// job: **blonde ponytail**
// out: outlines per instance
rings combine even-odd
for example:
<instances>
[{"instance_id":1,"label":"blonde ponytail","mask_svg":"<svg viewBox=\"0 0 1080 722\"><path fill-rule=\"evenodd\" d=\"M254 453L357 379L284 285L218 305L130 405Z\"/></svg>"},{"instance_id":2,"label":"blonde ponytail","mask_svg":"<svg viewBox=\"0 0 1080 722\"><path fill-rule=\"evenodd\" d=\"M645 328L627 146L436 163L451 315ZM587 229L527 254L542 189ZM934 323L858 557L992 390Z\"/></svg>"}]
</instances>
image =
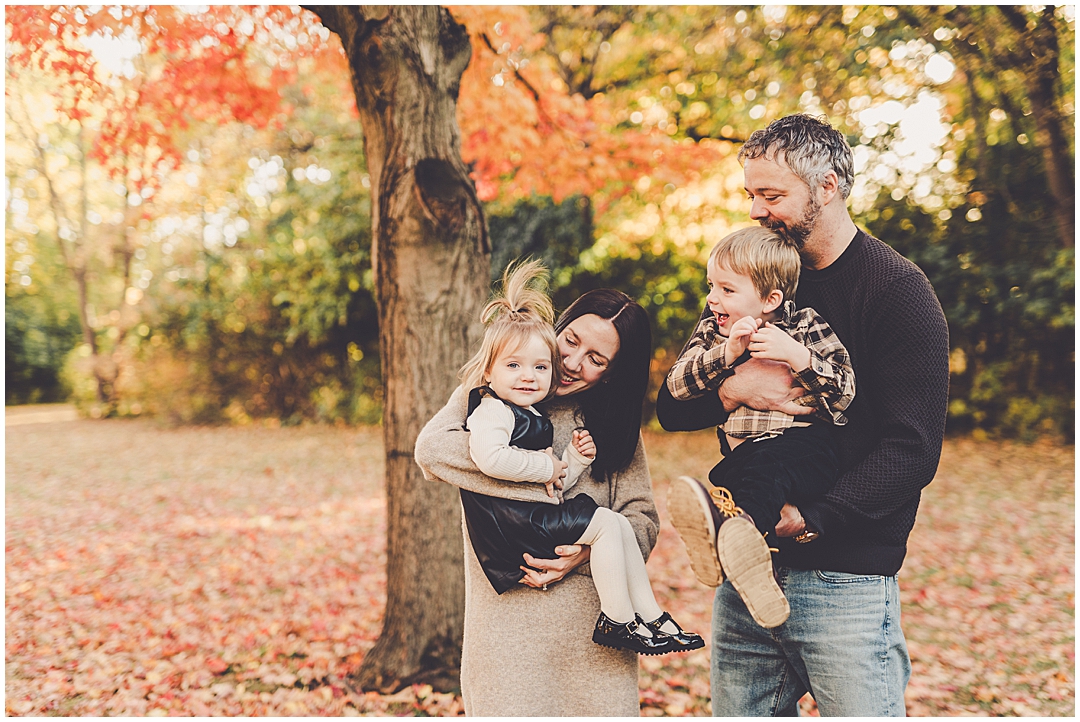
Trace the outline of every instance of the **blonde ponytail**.
<instances>
[{"instance_id":1,"label":"blonde ponytail","mask_svg":"<svg viewBox=\"0 0 1080 722\"><path fill-rule=\"evenodd\" d=\"M561 360L553 327L555 312L547 291L548 269L538 260L527 260L508 265L504 272L500 290L481 312L481 321L487 326L481 348L460 370L459 375L465 388L470 389L481 386L494 360L511 344L516 348L535 335L540 336L550 348L552 356L553 377L550 393L554 391L561 376Z\"/></svg>"}]
</instances>

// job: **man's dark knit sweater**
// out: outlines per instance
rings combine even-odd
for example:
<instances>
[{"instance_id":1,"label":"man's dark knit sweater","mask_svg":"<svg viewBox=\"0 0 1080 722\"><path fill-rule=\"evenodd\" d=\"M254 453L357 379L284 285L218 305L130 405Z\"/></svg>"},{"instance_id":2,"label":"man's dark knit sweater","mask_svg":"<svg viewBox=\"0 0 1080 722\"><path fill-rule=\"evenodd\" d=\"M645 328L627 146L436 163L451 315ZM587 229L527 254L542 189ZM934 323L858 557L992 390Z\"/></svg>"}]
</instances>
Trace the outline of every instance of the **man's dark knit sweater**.
<instances>
[{"instance_id":1,"label":"man's dark knit sweater","mask_svg":"<svg viewBox=\"0 0 1080 722\"><path fill-rule=\"evenodd\" d=\"M948 392L948 328L939 302L923 271L885 244L860 230L840 257L824 270L802 270L795 305L814 308L832 327L851 355L857 386L856 398L846 412L850 423L837 429L841 475L832 491L819 501L799 506L808 528L822 533L816 541L801 545L790 539L768 538L780 551L774 562L780 566L864 574L894 575L901 567L906 551L907 538L915 522L921 489L931 482L938 465L944 429ZM710 395L689 401L676 401L662 384L656 406L659 423L668 431L696 430L721 423L727 415L716 395Z\"/></svg>"}]
</instances>

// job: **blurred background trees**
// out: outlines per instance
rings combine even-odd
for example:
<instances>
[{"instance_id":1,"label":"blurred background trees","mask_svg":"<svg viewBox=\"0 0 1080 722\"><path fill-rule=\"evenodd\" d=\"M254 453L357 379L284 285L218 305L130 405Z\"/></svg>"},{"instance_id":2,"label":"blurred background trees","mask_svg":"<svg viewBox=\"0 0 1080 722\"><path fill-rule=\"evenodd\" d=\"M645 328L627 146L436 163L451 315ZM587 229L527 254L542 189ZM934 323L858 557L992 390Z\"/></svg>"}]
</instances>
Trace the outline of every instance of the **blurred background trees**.
<instances>
[{"instance_id":1,"label":"blurred background trees","mask_svg":"<svg viewBox=\"0 0 1080 722\"><path fill-rule=\"evenodd\" d=\"M639 299L654 320L657 383L689 332L704 300L703 260L716 237L749 222L736 155L739 142L771 120L794 111L822 114L846 134L855 151L858 182L850 202L858 223L919 264L933 281L949 320L952 346L951 429L985 435L1072 435L1074 410L1074 19L1072 7L709 6L661 7L454 7L451 12L470 30L473 52L457 105L464 159L470 165L491 229L493 274L521 253L541 256L551 265L558 308L590 288L613 285ZM370 199L358 123L340 44L310 13L294 8L182 10L154 6L147 9L8 8L6 219L6 402L76 399L91 415L152 414L182 422L374 422L380 415L378 336L370 269Z\"/></svg>"}]
</instances>

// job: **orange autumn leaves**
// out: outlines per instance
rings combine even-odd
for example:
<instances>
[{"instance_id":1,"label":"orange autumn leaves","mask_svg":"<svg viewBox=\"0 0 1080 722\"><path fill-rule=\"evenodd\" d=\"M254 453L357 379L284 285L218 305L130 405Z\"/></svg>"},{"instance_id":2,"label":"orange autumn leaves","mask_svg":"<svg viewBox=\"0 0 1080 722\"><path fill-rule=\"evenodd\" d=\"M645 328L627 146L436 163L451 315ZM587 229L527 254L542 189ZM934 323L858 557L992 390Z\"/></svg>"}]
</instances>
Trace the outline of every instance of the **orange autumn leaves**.
<instances>
[{"instance_id":1,"label":"orange autumn leaves","mask_svg":"<svg viewBox=\"0 0 1080 722\"><path fill-rule=\"evenodd\" d=\"M417 685L390 696L350 692L345 682L379 634L385 601L386 538L382 448L379 428L163 428L150 421L116 421L30 424L8 427L6 533L6 710L13 715L453 715L462 713L460 698ZM1052 716L1072 714L1074 701L1073 448L947 440L938 477L926 490L901 577L902 622L914 665L907 697L909 715L1030 714ZM680 473L703 473L715 459L715 435L644 432L662 528L648 567L659 602L689 629L708 634L712 592L696 582L663 503L668 482ZM709 648L689 654L642 659L639 683L644 716L709 715Z\"/></svg>"},{"instance_id":2,"label":"orange autumn leaves","mask_svg":"<svg viewBox=\"0 0 1080 722\"><path fill-rule=\"evenodd\" d=\"M630 192L640 177L654 173L661 182L652 186L661 189L666 181L682 182L724 157L719 145L686 141L676 142L658 130L644 131L619 121L612 100L601 93L588 98L569 92L544 50L545 37L533 28L526 8L518 6L458 6L451 8L455 18L469 29L474 54L463 78L458 110L463 160L473 165L473 176L481 200L511 202L534 194L552 196L556 202L577 194L591 197L598 210Z\"/></svg>"},{"instance_id":3,"label":"orange autumn leaves","mask_svg":"<svg viewBox=\"0 0 1080 722\"><path fill-rule=\"evenodd\" d=\"M237 121L257 126L288 123L291 108L278 91L295 78L297 63L307 59L322 73L341 79L343 103L355 108L348 84L349 71L338 40L320 26L314 14L292 8L211 6L196 13L167 6L100 8L21 6L8 9L9 73L32 64L62 80L68 88L55 97L58 112L75 121L91 119L101 127L89 150L115 176L125 174L136 192L159 185L155 178L179 165L186 139L182 135L194 123L220 124ZM471 165L480 199L510 203L533 194L551 196L557 201L578 194L591 197L598 210L630 192L643 176L652 175L654 194L668 182L680 183L704 170L727 153L716 144L675 141L659 130L642 130L619 120L612 100L601 93L587 99L571 92L560 79L544 46L544 36L533 28L527 8L511 6L461 6L451 12L470 32L474 55L463 77L458 109L463 159ZM141 46L130 78L102 73L85 40L96 36L137 39ZM134 173L130 156L141 153L143 161Z\"/></svg>"},{"instance_id":4,"label":"orange autumn leaves","mask_svg":"<svg viewBox=\"0 0 1080 722\"><path fill-rule=\"evenodd\" d=\"M309 42L296 43L296 39L311 23L289 8L246 8L215 5L198 12L167 6L128 7L12 6L6 12L10 77L35 67L53 82L43 100L60 123L78 123L86 153L100 163L110 178L124 182L131 192L148 197L161 186L164 175L178 167L200 122L216 125L237 121L259 127L284 121L278 112L284 108L279 89L295 79L297 62L329 53L320 35L313 29ZM91 49L96 47L127 61L111 70Z\"/></svg>"}]
</instances>

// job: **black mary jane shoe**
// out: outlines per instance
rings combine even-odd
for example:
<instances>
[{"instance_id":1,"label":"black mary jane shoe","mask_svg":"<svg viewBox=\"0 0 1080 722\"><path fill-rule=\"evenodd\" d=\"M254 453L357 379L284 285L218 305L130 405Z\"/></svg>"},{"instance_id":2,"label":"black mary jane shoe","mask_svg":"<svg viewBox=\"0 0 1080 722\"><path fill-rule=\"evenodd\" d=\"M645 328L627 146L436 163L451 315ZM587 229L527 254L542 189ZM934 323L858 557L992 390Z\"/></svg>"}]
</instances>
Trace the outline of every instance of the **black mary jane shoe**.
<instances>
[{"instance_id":1,"label":"black mary jane shoe","mask_svg":"<svg viewBox=\"0 0 1080 722\"><path fill-rule=\"evenodd\" d=\"M672 651L683 652L699 649L705 646L703 638L696 633L684 631L678 623L673 620L669 613L665 611L659 618L650 622L644 621L639 615L635 615L636 621L650 630L654 636L658 635L670 637L674 642ZM677 633L672 634L661 629L662 625L669 621L678 629Z\"/></svg>"},{"instance_id":2,"label":"black mary jane shoe","mask_svg":"<svg viewBox=\"0 0 1080 722\"><path fill-rule=\"evenodd\" d=\"M670 636L662 633L651 637L646 637L636 634L640 624L635 620L625 623L618 623L613 621L601 612L596 624L593 635L593 641L603 646L618 649L624 649L645 655L659 655L674 651L681 651Z\"/></svg>"}]
</instances>

